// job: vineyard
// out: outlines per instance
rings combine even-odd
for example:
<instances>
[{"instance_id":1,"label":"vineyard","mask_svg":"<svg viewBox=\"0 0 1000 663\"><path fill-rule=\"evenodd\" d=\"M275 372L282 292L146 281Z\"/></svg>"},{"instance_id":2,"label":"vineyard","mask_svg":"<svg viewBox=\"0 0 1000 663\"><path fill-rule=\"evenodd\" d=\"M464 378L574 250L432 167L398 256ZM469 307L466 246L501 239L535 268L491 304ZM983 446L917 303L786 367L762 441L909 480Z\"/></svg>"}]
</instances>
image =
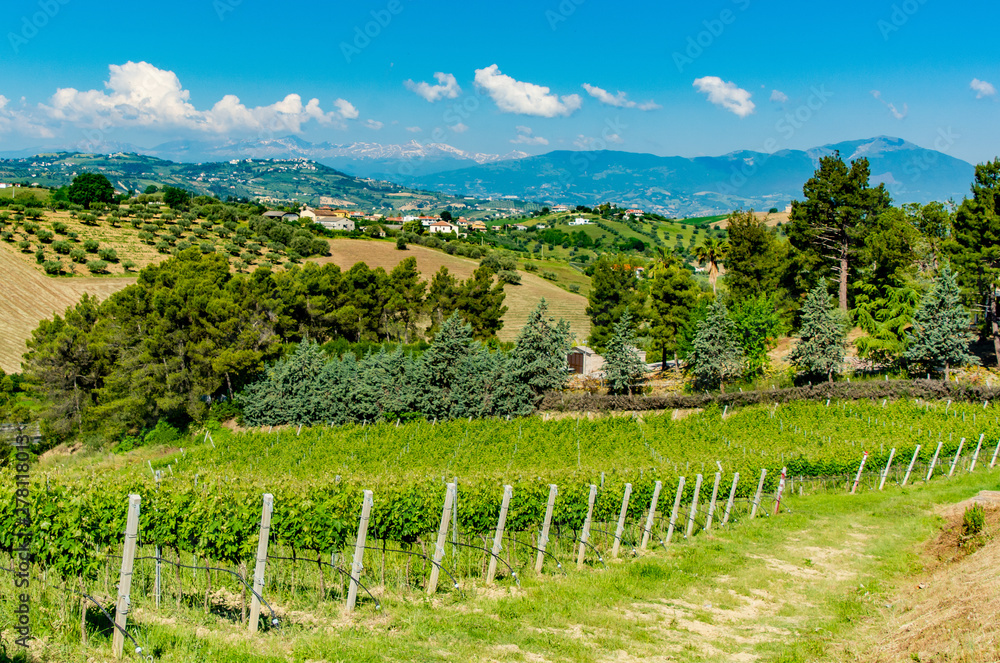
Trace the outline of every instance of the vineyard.
<instances>
[{"instance_id":1,"label":"vineyard","mask_svg":"<svg viewBox=\"0 0 1000 663\"><path fill-rule=\"evenodd\" d=\"M524 578L597 572L618 557L640 556L682 544L711 530L736 527L780 512L780 496L875 490L994 467L1000 447L1000 421L989 403L850 401L754 406L732 412L715 408L685 416L666 414L612 417L396 423L356 426L270 429L234 432L216 427L142 465L120 458L81 465L45 463L33 469L25 498L31 505L33 574L45 580L37 592L74 592L99 615L96 604L112 615L131 495L138 496L137 545L129 601L141 627L125 630L146 653L156 637L155 612L201 610L258 629L254 611L261 605L261 628L277 634L288 628L309 628L296 613L304 607L349 603L374 614L389 611L421 594L438 592L455 601L493 581L516 587ZM0 484L0 548L15 561L24 525L15 510L25 488L16 485L14 467L4 470ZM110 637L114 630L107 622L83 612L80 636ZM62 637L70 632L65 599L58 611ZM254 560L267 564L255 585ZM273 508L261 508L264 494L273 496ZM6 593L10 578L0 573L0 587Z\"/></svg>"}]
</instances>

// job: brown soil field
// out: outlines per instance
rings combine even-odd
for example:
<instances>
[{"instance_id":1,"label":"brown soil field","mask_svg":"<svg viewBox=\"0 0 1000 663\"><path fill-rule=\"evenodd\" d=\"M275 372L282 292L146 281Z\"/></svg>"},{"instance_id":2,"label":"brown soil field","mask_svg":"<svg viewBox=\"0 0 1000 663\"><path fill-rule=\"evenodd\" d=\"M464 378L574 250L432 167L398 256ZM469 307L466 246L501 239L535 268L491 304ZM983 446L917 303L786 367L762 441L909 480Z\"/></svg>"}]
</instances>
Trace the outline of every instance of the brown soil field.
<instances>
[{"instance_id":1,"label":"brown soil field","mask_svg":"<svg viewBox=\"0 0 1000 663\"><path fill-rule=\"evenodd\" d=\"M394 243L385 241L337 239L331 242L331 256L309 259L320 264L334 263L346 270L358 262L365 262L371 267L381 267L388 272L407 257L415 257L422 277L429 281L442 266L447 267L457 278L468 279L478 266L478 261L411 244L405 252L397 250ZM520 285L508 285L505 289L506 295L505 304L509 309L504 318L504 326L498 335L501 340L514 340L531 312L543 297L547 300L550 314L557 319L563 318L569 321L574 342L582 342L590 333L590 323L585 311L587 299L580 295L570 293L539 277L528 273L521 272L522 280Z\"/></svg>"},{"instance_id":2,"label":"brown soil field","mask_svg":"<svg viewBox=\"0 0 1000 663\"><path fill-rule=\"evenodd\" d=\"M21 357L26 349L26 341L41 320L63 312L78 301L84 292L104 298L134 282L134 277L101 277L53 278L47 277L32 264L24 260L15 247L2 243L0 247L0 349L0 367L7 373L20 371Z\"/></svg>"}]
</instances>

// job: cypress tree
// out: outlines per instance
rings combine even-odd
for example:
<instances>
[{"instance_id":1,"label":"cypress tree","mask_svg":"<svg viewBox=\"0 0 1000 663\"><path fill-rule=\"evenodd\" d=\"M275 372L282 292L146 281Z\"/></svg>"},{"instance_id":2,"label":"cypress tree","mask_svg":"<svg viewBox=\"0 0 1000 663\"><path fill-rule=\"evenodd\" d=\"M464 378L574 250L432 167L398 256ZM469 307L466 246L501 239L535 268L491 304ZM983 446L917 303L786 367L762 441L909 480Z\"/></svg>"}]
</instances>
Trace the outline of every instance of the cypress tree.
<instances>
[{"instance_id":1,"label":"cypress tree","mask_svg":"<svg viewBox=\"0 0 1000 663\"><path fill-rule=\"evenodd\" d=\"M802 377L823 377L832 382L834 373L839 373L844 362L846 327L842 320L830 306L829 298L824 284L819 284L809 292L802 310L802 324L799 336L799 342L789 356L789 360Z\"/></svg>"},{"instance_id":2,"label":"cypress tree","mask_svg":"<svg viewBox=\"0 0 1000 663\"><path fill-rule=\"evenodd\" d=\"M742 377L744 365L744 355L737 333L736 325L729 317L727 308L723 302L717 301L708 306L706 318L699 323L688 358L687 370L694 376L695 388L708 389L720 388L724 394L725 382Z\"/></svg>"},{"instance_id":3,"label":"cypress tree","mask_svg":"<svg viewBox=\"0 0 1000 663\"><path fill-rule=\"evenodd\" d=\"M932 287L923 297L914 317L912 326L907 336L907 347L903 357L914 366L926 370L944 366L944 380L948 380L951 366L980 363L978 358L969 352L969 344L973 336L969 330L969 316L961 302L961 294L956 276L947 264L941 270Z\"/></svg>"},{"instance_id":4,"label":"cypress tree","mask_svg":"<svg viewBox=\"0 0 1000 663\"><path fill-rule=\"evenodd\" d=\"M637 341L633 329L631 313L626 309L618 322L613 327L611 336L608 341L605 355L604 374L604 380L609 394L614 395L633 394L637 386L643 379L645 372L645 366L641 360L635 346Z\"/></svg>"}]
</instances>

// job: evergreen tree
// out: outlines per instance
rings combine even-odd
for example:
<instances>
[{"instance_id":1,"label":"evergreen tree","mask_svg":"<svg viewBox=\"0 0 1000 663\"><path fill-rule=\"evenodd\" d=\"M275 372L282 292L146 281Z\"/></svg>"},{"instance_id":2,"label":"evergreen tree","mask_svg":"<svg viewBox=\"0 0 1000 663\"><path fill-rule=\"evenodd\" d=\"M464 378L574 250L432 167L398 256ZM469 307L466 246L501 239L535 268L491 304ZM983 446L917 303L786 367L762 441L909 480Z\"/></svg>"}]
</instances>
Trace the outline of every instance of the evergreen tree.
<instances>
[{"instance_id":1,"label":"evergreen tree","mask_svg":"<svg viewBox=\"0 0 1000 663\"><path fill-rule=\"evenodd\" d=\"M699 323L687 360L687 370L694 376L694 386L699 389L709 389L720 388L724 394L726 382L738 379L742 376L744 367L744 358L735 323L730 319L728 310L723 302L717 301L708 305L706 318Z\"/></svg>"},{"instance_id":2,"label":"evergreen tree","mask_svg":"<svg viewBox=\"0 0 1000 663\"><path fill-rule=\"evenodd\" d=\"M809 294L801 312L802 324L799 335L799 341L789 356L789 360L801 376L814 378L823 377L832 382L834 373L839 373L844 362L846 327L839 315L830 307L829 296L824 285L819 284Z\"/></svg>"},{"instance_id":3,"label":"evergreen tree","mask_svg":"<svg viewBox=\"0 0 1000 663\"><path fill-rule=\"evenodd\" d=\"M870 169L867 159L859 158L847 166L837 151L832 155L820 158L820 164L814 175L803 186L804 201L793 201L787 234L793 250L789 264L790 290L794 293L800 293L831 275L838 283L838 301L841 311L848 311L848 288L857 265L859 249L863 244L868 225L890 206L891 200L883 183L873 189L869 184Z\"/></svg>"},{"instance_id":4,"label":"evergreen tree","mask_svg":"<svg viewBox=\"0 0 1000 663\"><path fill-rule=\"evenodd\" d=\"M745 211L735 211L729 216L727 229L729 247L725 259L726 274L725 285L733 300L741 301L763 294L771 294L778 290L787 248L785 244L778 241L776 230L767 226L765 220L757 217L752 209Z\"/></svg>"},{"instance_id":5,"label":"evergreen tree","mask_svg":"<svg viewBox=\"0 0 1000 663\"><path fill-rule=\"evenodd\" d=\"M661 352L661 368L665 371L668 353L679 351L682 332L701 293L689 270L676 258L664 256L663 260L654 267L650 291L652 322L650 333L654 344Z\"/></svg>"},{"instance_id":6,"label":"evergreen tree","mask_svg":"<svg viewBox=\"0 0 1000 663\"><path fill-rule=\"evenodd\" d=\"M615 324L604 356L605 361L603 369L604 375L604 381L610 395L632 395L635 389L643 379L645 372L645 366L640 359L636 346L637 342L631 319L631 313L626 309L618 323Z\"/></svg>"},{"instance_id":7,"label":"evergreen tree","mask_svg":"<svg viewBox=\"0 0 1000 663\"><path fill-rule=\"evenodd\" d=\"M487 267L479 267L463 285L457 299L458 311L470 326L476 339L485 341L495 336L504 324L502 318L509 308L503 305L505 297L503 281L495 281L493 272Z\"/></svg>"},{"instance_id":8,"label":"evergreen tree","mask_svg":"<svg viewBox=\"0 0 1000 663\"><path fill-rule=\"evenodd\" d=\"M67 194L70 202L82 205L88 211L93 203L110 203L114 201L115 191L111 183L104 174L84 172L76 176L69 187Z\"/></svg>"},{"instance_id":9,"label":"evergreen tree","mask_svg":"<svg viewBox=\"0 0 1000 663\"><path fill-rule=\"evenodd\" d=\"M603 352L611 335L613 326L619 321L626 310L631 311L633 323L637 325L639 321L637 316L643 307L637 293L635 270L627 256L620 254L616 256L603 255L595 262L586 312L591 319L590 345L599 352Z\"/></svg>"},{"instance_id":10,"label":"evergreen tree","mask_svg":"<svg viewBox=\"0 0 1000 663\"><path fill-rule=\"evenodd\" d=\"M432 278L426 302L426 307L431 319L431 324L428 330L428 335L432 337L436 335L442 325L458 308L458 301L461 290L458 281L449 271L446 267L442 266Z\"/></svg>"},{"instance_id":11,"label":"evergreen tree","mask_svg":"<svg viewBox=\"0 0 1000 663\"><path fill-rule=\"evenodd\" d=\"M961 302L961 295L956 276L946 264L940 272L931 289L923 298L914 316L913 323L908 335L904 358L914 366L926 371L943 365L944 379L948 380L950 367L979 363L977 357L969 352L969 345L974 335L969 332L969 316Z\"/></svg>"},{"instance_id":12,"label":"evergreen tree","mask_svg":"<svg viewBox=\"0 0 1000 663\"><path fill-rule=\"evenodd\" d=\"M1000 366L1000 307L998 303L997 293L1000 288L1000 157L994 161L976 165L971 198L966 198L956 212L951 240L945 244L958 273L959 281L967 296L974 298L976 307L985 312L982 338L993 338L997 365Z\"/></svg>"},{"instance_id":13,"label":"evergreen tree","mask_svg":"<svg viewBox=\"0 0 1000 663\"><path fill-rule=\"evenodd\" d=\"M323 422L326 415L319 396L323 393L321 380L327 361L326 355L316 342L302 341L290 357L280 360L267 371L265 378L248 386L242 393L239 399L243 407L244 419L250 426L295 424L309 425Z\"/></svg>"},{"instance_id":14,"label":"evergreen tree","mask_svg":"<svg viewBox=\"0 0 1000 663\"><path fill-rule=\"evenodd\" d=\"M515 347L505 362L504 371L510 378L512 382L526 385L535 397L540 397L547 391L560 390L564 387L567 377L566 364L570 341L570 332L569 325L564 319L556 323L547 317L548 309L547 302L543 298L531 314L518 336Z\"/></svg>"},{"instance_id":15,"label":"evergreen tree","mask_svg":"<svg viewBox=\"0 0 1000 663\"><path fill-rule=\"evenodd\" d=\"M456 409L463 395L455 392L454 388L462 374L467 356L476 349L477 345L474 341L472 327L456 312L445 321L430 347L422 355L417 379L425 386L419 402L420 410L429 418L448 419Z\"/></svg>"}]
</instances>

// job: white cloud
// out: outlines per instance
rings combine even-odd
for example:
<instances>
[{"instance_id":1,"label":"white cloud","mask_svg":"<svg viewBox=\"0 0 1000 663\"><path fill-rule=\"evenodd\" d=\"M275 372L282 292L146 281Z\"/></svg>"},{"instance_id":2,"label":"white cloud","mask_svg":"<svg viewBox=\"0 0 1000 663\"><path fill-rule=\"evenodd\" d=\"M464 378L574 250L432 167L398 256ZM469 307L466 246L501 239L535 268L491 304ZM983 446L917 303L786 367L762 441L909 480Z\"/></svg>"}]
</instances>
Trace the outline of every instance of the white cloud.
<instances>
[{"instance_id":1,"label":"white cloud","mask_svg":"<svg viewBox=\"0 0 1000 663\"><path fill-rule=\"evenodd\" d=\"M9 108L9 99L0 94L0 134L14 132L20 134L29 135L34 137L51 138L54 134L50 127L39 123L26 112Z\"/></svg>"},{"instance_id":2,"label":"white cloud","mask_svg":"<svg viewBox=\"0 0 1000 663\"><path fill-rule=\"evenodd\" d=\"M651 100L640 104L627 98L627 94L623 91L619 91L614 95L610 94L607 90L585 83L581 86L593 97L604 104L622 108L636 108L645 111L658 109L662 107Z\"/></svg>"},{"instance_id":3,"label":"white cloud","mask_svg":"<svg viewBox=\"0 0 1000 663\"><path fill-rule=\"evenodd\" d=\"M382 129L385 123L371 119L369 119L364 122L364 124L367 128L372 129L377 131Z\"/></svg>"},{"instance_id":4,"label":"white cloud","mask_svg":"<svg viewBox=\"0 0 1000 663\"><path fill-rule=\"evenodd\" d=\"M417 126L413 126L409 127L406 127L406 131L410 132L411 133L418 133L422 132L422 131L421 127Z\"/></svg>"},{"instance_id":5,"label":"white cloud","mask_svg":"<svg viewBox=\"0 0 1000 663\"><path fill-rule=\"evenodd\" d=\"M784 93L774 88L770 96L770 101L775 102L782 104L786 103L790 98Z\"/></svg>"},{"instance_id":6,"label":"white cloud","mask_svg":"<svg viewBox=\"0 0 1000 663\"><path fill-rule=\"evenodd\" d=\"M872 96L883 103L895 119L900 120L905 118L908 114L908 105L904 103L902 111L898 110L895 105L882 99L881 92L878 90L872 90L871 92Z\"/></svg>"},{"instance_id":7,"label":"white cloud","mask_svg":"<svg viewBox=\"0 0 1000 663\"><path fill-rule=\"evenodd\" d=\"M452 132L459 133L463 133L468 131L469 127L463 123L461 122L456 124L449 127Z\"/></svg>"},{"instance_id":8,"label":"white cloud","mask_svg":"<svg viewBox=\"0 0 1000 663\"><path fill-rule=\"evenodd\" d=\"M579 95L573 94L560 97L551 93L549 87L518 81L500 72L497 64L483 69L477 69L475 73L475 84L487 92L501 111L543 117L569 116L582 106L582 100Z\"/></svg>"},{"instance_id":9,"label":"white cloud","mask_svg":"<svg viewBox=\"0 0 1000 663\"><path fill-rule=\"evenodd\" d=\"M514 139L510 140L510 142L515 144L538 145L548 145L549 141L543 137L533 135L533 130L526 126L517 126L516 129L518 136Z\"/></svg>"},{"instance_id":10,"label":"white cloud","mask_svg":"<svg viewBox=\"0 0 1000 663\"><path fill-rule=\"evenodd\" d=\"M459 96L461 90L454 75L441 72L436 72L433 77L439 82L435 86L423 81L417 83L412 80L406 80L403 85L409 90L419 95L429 102L434 102L443 98L455 98Z\"/></svg>"},{"instance_id":11,"label":"white cloud","mask_svg":"<svg viewBox=\"0 0 1000 663\"><path fill-rule=\"evenodd\" d=\"M52 119L87 127L104 127L134 126L154 128L181 128L217 133L261 131L288 131L297 134L305 123L313 121L323 125L344 126L344 121L358 118L358 110L344 98L334 101L335 111L324 112L315 98L304 104L299 94L289 94L282 100L266 106L246 107L236 95L226 94L208 110L199 110L190 101L190 91L183 89L175 72L159 69L147 62L130 62L120 65L111 65L109 79L105 84L106 91L96 90L79 91L73 88L60 88L41 109Z\"/></svg>"},{"instance_id":12,"label":"white cloud","mask_svg":"<svg viewBox=\"0 0 1000 663\"><path fill-rule=\"evenodd\" d=\"M976 92L976 98L981 99L985 97L996 95L996 89L991 83L975 78L970 82L970 88Z\"/></svg>"},{"instance_id":13,"label":"white cloud","mask_svg":"<svg viewBox=\"0 0 1000 663\"><path fill-rule=\"evenodd\" d=\"M732 82L726 82L715 76L709 76L696 79L693 84L699 91L707 94L709 101L713 104L721 106L740 117L746 117L754 112L755 105L751 100L751 93L738 87Z\"/></svg>"},{"instance_id":14,"label":"white cloud","mask_svg":"<svg viewBox=\"0 0 1000 663\"><path fill-rule=\"evenodd\" d=\"M625 141L617 134L610 134L606 136L606 140L611 143L620 144Z\"/></svg>"}]
</instances>

